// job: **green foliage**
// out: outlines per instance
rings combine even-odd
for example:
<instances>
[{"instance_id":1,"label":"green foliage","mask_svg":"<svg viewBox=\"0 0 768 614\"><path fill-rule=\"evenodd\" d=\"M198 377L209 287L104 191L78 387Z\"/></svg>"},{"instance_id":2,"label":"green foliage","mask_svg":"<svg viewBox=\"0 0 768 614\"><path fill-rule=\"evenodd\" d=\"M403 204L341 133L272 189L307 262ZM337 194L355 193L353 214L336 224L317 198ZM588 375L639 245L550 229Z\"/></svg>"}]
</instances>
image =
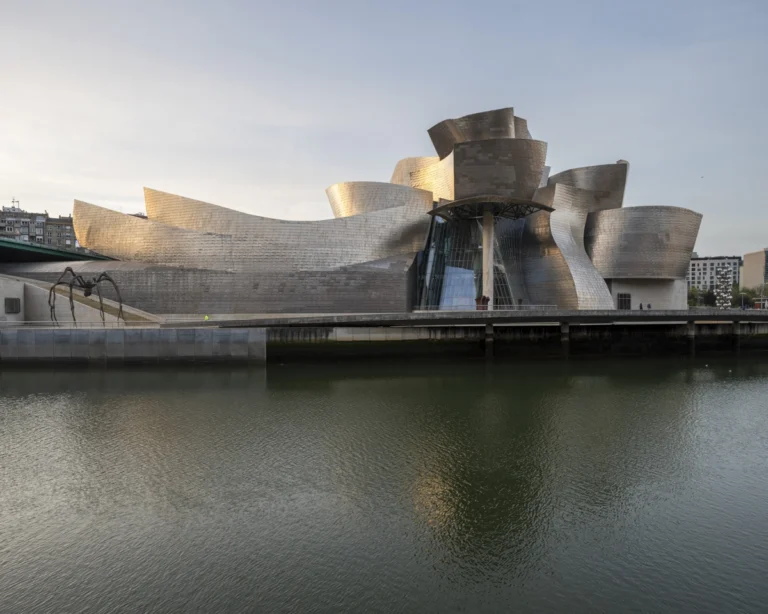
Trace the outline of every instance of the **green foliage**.
<instances>
[{"instance_id":1,"label":"green foliage","mask_svg":"<svg viewBox=\"0 0 768 614\"><path fill-rule=\"evenodd\" d=\"M737 285L734 285L732 296L732 306L740 308L742 304L742 293L743 295L743 304L747 307L753 307L755 299L759 298L762 292L762 288L743 288L739 289Z\"/></svg>"},{"instance_id":2,"label":"green foliage","mask_svg":"<svg viewBox=\"0 0 768 614\"><path fill-rule=\"evenodd\" d=\"M698 306L700 297L700 292L698 288L693 287L688 290L688 307Z\"/></svg>"},{"instance_id":3,"label":"green foliage","mask_svg":"<svg viewBox=\"0 0 768 614\"><path fill-rule=\"evenodd\" d=\"M716 300L715 293L711 290L702 291L697 288L693 287L688 291L688 305L692 307L697 306L709 306L714 307L716 304Z\"/></svg>"}]
</instances>

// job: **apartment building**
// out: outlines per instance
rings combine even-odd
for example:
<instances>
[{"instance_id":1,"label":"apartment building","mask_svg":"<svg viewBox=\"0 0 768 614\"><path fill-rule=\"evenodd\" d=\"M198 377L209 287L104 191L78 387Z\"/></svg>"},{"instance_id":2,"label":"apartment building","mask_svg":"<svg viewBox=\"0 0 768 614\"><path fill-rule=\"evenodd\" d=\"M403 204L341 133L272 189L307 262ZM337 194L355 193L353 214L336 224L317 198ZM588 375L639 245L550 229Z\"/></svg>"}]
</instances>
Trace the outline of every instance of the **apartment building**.
<instances>
[{"instance_id":1,"label":"apartment building","mask_svg":"<svg viewBox=\"0 0 768 614\"><path fill-rule=\"evenodd\" d=\"M3 207L0 212L0 236L26 242L31 242L44 243L44 234L46 214L26 212L15 206Z\"/></svg>"},{"instance_id":2,"label":"apartment building","mask_svg":"<svg viewBox=\"0 0 768 614\"><path fill-rule=\"evenodd\" d=\"M18 202L14 200L12 206L8 207L4 206L0 212L0 237L12 239L23 242L41 244L49 247L80 251L85 251L77 245L71 216L60 216L56 218L48 216L47 212L41 213L27 212L17 206Z\"/></svg>"},{"instance_id":3,"label":"apartment building","mask_svg":"<svg viewBox=\"0 0 768 614\"><path fill-rule=\"evenodd\" d=\"M689 264L688 272L686 278L688 289L696 288L701 291L715 290L717 283L717 269L724 268L728 271L731 285L736 284L740 284L741 278L741 270L742 258L738 256L731 256L699 257L695 252Z\"/></svg>"},{"instance_id":4,"label":"apartment building","mask_svg":"<svg viewBox=\"0 0 768 614\"><path fill-rule=\"evenodd\" d=\"M45 245L61 249L74 249L77 247L73 228L72 216L60 216L57 218L47 218L45 226Z\"/></svg>"},{"instance_id":5,"label":"apartment building","mask_svg":"<svg viewBox=\"0 0 768 614\"><path fill-rule=\"evenodd\" d=\"M760 288L764 289L768 278L768 271L766 265L766 254L768 248L753 252L744 255L744 266L743 271L742 286L746 288Z\"/></svg>"}]
</instances>

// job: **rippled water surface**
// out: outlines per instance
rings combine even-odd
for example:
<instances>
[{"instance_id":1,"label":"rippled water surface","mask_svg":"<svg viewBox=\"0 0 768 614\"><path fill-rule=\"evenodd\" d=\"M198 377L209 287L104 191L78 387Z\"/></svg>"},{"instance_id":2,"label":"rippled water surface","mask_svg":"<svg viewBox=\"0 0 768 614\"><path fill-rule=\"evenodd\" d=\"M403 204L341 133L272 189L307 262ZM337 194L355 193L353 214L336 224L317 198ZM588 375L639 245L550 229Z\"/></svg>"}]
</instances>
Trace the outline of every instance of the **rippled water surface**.
<instances>
[{"instance_id":1,"label":"rippled water surface","mask_svg":"<svg viewBox=\"0 0 768 614\"><path fill-rule=\"evenodd\" d=\"M236 370L8 372L0 373L0 612L340 612L559 611L765 612L768 607L768 362L743 358L694 363L664 360L517 364L452 363L439 365L374 363L271 367L267 370Z\"/></svg>"}]
</instances>

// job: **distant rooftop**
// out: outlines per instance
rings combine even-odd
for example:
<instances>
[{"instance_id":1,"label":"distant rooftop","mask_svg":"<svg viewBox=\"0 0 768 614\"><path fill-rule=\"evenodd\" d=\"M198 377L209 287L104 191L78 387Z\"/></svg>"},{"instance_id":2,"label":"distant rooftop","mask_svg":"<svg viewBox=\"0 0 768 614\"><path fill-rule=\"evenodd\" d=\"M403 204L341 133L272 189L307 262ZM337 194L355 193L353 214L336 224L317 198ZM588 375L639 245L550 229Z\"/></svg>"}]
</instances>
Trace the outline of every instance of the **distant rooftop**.
<instances>
[{"instance_id":1,"label":"distant rooftop","mask_svg":"<svg viewBox=\"0 0 768 614\"><path fill-rule=\"evenodd\" d=\"M695 252L690 260L716 260L731 259L735 259L742 260L742 257L733 255L729 256L698 256Z\"/></svg>"}]
</instances>

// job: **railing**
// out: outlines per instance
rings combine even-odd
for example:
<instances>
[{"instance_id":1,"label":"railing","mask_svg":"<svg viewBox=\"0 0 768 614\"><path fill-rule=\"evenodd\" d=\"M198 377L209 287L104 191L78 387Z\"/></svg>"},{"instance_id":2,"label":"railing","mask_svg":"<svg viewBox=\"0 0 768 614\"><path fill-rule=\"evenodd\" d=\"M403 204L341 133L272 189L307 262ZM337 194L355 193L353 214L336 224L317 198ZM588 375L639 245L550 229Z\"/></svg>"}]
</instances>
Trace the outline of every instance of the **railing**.
<instances>
[{"instance_id":1,"label":"railing","mask_svg":"<svg viewBox=\"0 0 768 614\"><path fill-rule=\"evenodd\" d=\"M422 308L413 310L414 312L421 313L440 311L482 311L505 312L515 312L522 311L526 312L533 311L550 311L559 309L557 305L533 305L529 304L505 306L479 306L474 302L469 303L463 303L446 306L429 306Z\"/></svg>"},{"instance_id":2,"label":"railing","mask_svg":"<svg viewBox=\"0 0 768 614\"><path fill-rule=\"evenodd\" d=\"M87 321L79 322L65 321L53 322L49 320L37 321L18 320L16 321L0 321L0 328L44 327L68 329L80 329L103 328L112 329L130 327L128 328L140 327L157 328L160 324L150 321L109 321L105 322L97 321Z\"/></svg>"}]
</instances>

